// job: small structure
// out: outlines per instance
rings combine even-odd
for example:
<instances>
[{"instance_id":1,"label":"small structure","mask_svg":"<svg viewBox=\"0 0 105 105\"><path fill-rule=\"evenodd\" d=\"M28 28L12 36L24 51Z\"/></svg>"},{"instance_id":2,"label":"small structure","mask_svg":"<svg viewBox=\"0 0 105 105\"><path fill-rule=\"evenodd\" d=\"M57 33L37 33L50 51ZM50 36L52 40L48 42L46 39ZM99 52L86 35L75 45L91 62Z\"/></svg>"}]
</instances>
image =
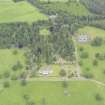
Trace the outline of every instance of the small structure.
<instances>
[{"instance_id":1,"label":"small structure","mask_svg":"<svg viewBox=\"0 0 105 105\"><path fill-rule=\"evenodd\" d=\"M54 14L56 15L49 15L49 18L52 20L56 18L57 18L58 14Z\"/></svg>"},{"instance_id":2,"label":"small structure","mask_svg":"<svg viewBox=\"0 0 105 105\"><path fill-rule=\"evenodd\" d=\"M44 75L48 75L52 74L53 71L52 70L50 66L46 67L48 68L43 68L39 70L39 74Z\"/></svg>"},{"instance_id":3,"label":"small structure","mask_svg":"<svg viewBox=\"0 0 105 105\"><path fill-rule=\"evenodd\" d=\"M85 43L89 41L90 40L89 36L85 34L82 34L77 37L77 41L81 43Z\"/></svg>"}]
</instances>

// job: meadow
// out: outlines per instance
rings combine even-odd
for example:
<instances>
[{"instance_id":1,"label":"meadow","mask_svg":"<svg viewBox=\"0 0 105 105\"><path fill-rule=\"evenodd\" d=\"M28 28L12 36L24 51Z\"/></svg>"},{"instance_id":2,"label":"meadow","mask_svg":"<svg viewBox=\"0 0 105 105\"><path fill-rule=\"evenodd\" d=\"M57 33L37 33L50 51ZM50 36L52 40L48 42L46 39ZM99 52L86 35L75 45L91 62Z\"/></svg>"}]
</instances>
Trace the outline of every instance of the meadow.
<instances>
[{"instance_id":1,"label":"meadow","mask_svg":"<svg viewBox=\"0 0 105 105\"><path fill-rule=\"evenodd\" d=\"M40 13L40 11L36 8L32 6L32 5L25 1L23 1L16 3L11 0L6 1L8 0L6 0L2 1L4 0L0 0L0 23L16 22L27 22L31 23L29 22L34 22L42 20L46 20L48 19L47 16L43 15L45 14Z\"/></svg>"},{"instance_id":2,"label":"meadow","mask_svg":"<svg viewBox=\"0 0 105 105\"><path fill-rule=\"evenodd\" d=\"M74 2L70 1L72 2L58 2L60 3L53 2L47 3L42 0L41 1L39 0L43 7L46 7L44 8L46 12L47 11L62 11L71 15L80 16L86 16L91 14L85 7L85 6L81 4L81 3L76 1Z\"/></svg>"},{"instance_id":3,"label":"meadow","mask_svg":"<svg viewBox=\"0 0 105 105\"><path fill-rule=\"evenodd\" d=\"M23 31L17 31L17 36L19 36L19 40L18 42L24 42L25 40L19 41L22 39L24 39L26 35L29 43L34 42L36 43L32 43L33 47L33 52L30 53L29 57L29 63L28 61L25 57L25 52L27 51L28 53L28 47L30 47L31 49L31 44L27 47L27 46L23 48L20 48L0 49L0 105L105 105L105 83L104 85L105 79L105 60L98 60L98 64L97 65L93 65L93 61L95 58L95 54L98 53L104 53L105 55L105 42L100 46L96 47L93 47L90 42L86 43L80 43L76 40L77 51L78 57L80 62L78 62L80 65L80 70L81 75L80 78L78 78L76 74L77 70L78 69L76 64L62 64L62 60L60 60L61 65L56 63L50 64L40 64L40 60L39 59L40 68L37 68L37 64L34 60L38 59L36 54L31 54L39 51L40 53L43 52L40 47L39 44L45 44L43 43L38 43L37 45L37 40L32 39L36 38L41 42L40 38L36 36L34 37L29 36L29 39L28 38L28 35L31 35L31 31L29 31L29 33L25 34L24 33L24 37L20 37L22 35L22 32L28 32L27 30L25 31L24 30L25 27L23 27ZM48 17L44 14L40 12L40 10L29 3L25 1L18 2L16 3L11 0L0 0L0 23L22 22L26 22L30 23L48 19ZM49 3L45 3L41 0L41 5L43 5L44 11L50 11L48 10L59 12L63 12L69 14L67 15L82 16L91 15L91 13L79 2L77 2L78 0L74 2L70 2L64 3L65 2L53 3L55 2ZM85 34L89 36L92 40L96 37L100 37L105 41L105 30L100 29L88 26L81 28L76 32L76 35ZM48 28L40 26L40 29L38 34L36 30L32 30L32 35L42 35L43 36L41 37L46 39L50 35L52 35L48 29ZM52 70L53 70L52 74L47 75L39 74L39 71L35 71L36 69L40 70L42 68L46 69L50 65ZM67 41L65 37L65 43L63 38L61 36L62 40L59 38L63 43L61 43L57 40L59 43L55 42L55 39L53 43L58 44L59 44L59 47L55 47L58 48L65 44L70 45L66 43L68 40ZM88 53L88 57L84 59L80 57L81 51L81 47L83 51ZM60 76L60 72L61 70L65 70L66 76ZM87 76L86 75L91 76L91 79L89 79L81 78L81 76ZM66 47L70 49L65 50L65 46L62 47L65 52L72 48L72 46L70 47ZM63 84L64 82L64 78L68 79L67 84ZM1 37L2 35L6 35L8 34L2 32ZM2 41L2 46L6 41ZM5 38L5 36L1 39L1 40ZM10 41L7 41L7 45L8 43ZM71 78L74 76L76 78ZM12 34L15 35L15 32ZM61 35L62 36L61 34L57 34L57 35ZM9 35L8 35L10 39L11 39ZM27 41L26 42L25 44L28 43ZM5 29L4 32L6 32ZM21 29L21 24L20 27ZM34 47L37 46L39 47ZM33 74L36 73L35 75ZM72 76L70 75L73 74Z\"/></svg>"},{"instance_id":4,"label":"meadow","mask_svg":"<svg viewBox=\"0 0 105 105\"><path fill-rule=\"evenodd\" d=\"M29 103L33 103L36 105L70 105L104 105L105 96L104 91L105 93L105 88L94 83L87 81L72 81L68 83L68 89L69 95L65 95L64 92L65 89L62 87L62 83L60 82L44 82L36 81L38 82L33 81L35 82L29 82L27 85L23 86L19 83L21 82L11 82L11 84L9 88L2 88L0 91L0 104L3 105L28 105ZM97 96L98 93L102 98L102 100L96 100ZM2 86L1 83L0 85Z\"/></svg>"},{"instance_id":5,"label":"meadow","mask_svg":"<svg viewBox=\"0 0 105 105\"><path fill-rule=\"evenodd\" d=\"M96 65L93 65L93 62L95 58L96 60L95 55L97 53L103 53L104 55L105 51L105 44L104 42L101 46L97 47L92 46L90 42L87 43L83 44L85 43L80 44L82 43L77 43L78 50L78 54L80 62L82 63L81 66L82 74L84 75L88 74L86 75L91 75L94 79L105 82L105 75L104 70L105 72L105 68L104 64L105 66L105 61L103 60L98 60L98 65L94 66ZM76 33L77 35L84 34L89 35L90 38L93 39L96 37L101 37L104 41L105 39L105 32L104 30L92 27L87 27L89 26L82 28L78 30L78 33ZM80 50L82 47L83 51L83 52L87 52L88 53L88 57L86 59L82 59L80 56L81 51Z\"/></svg>"},{"instance_id":6,"label":"meadow","mask_svg":"<svg viewBox=\"0 0 105 105\"><path fill-rule=\"evenodd\" d=\"M25 60L26 60L24 56L24 50L14 49L0 49L0 76L1 78L7 76L5 75L11 76L15 76L13 75L18 76L25 70ZM21 63L22 67L23 68L17 69L13 69L14 66L17 65L18 61L20 65Z\"/></svg>"}]
</instances>

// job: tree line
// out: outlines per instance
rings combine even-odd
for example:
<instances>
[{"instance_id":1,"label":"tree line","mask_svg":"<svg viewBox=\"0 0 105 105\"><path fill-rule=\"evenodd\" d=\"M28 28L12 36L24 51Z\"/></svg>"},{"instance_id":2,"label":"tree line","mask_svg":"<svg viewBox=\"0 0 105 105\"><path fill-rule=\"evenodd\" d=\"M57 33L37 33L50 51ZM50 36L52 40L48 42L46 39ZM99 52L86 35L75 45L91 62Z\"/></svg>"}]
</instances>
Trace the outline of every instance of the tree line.
<instances>
[{"instance_id":1,"label":"tree line","mask_svg":"<svg viewBox=\"0 0 105 105\"><path fill-rule=\"evenodd\" d=\"M74 54L73 54L75 49L73 43L72 39L69 32L69 28L65 27L64 28L61 24L57 24L55 25L50 22L49 22L41 21L43 22L34 23L30 25L31 24L23 23L8 23L0 24L0 48L4 49L7 48L17 48L21 49L24 48L28 48L30 51L25 55L30 58L30 62L37 62L39 64L44 62L49 63L53 63L56 58L56 55L58 55L65 59L69 61L73 59L74 59ZM50 35L46 36L40 35L40 30L46 27L49 32L50 30ZM29 63L31 64L33 63Z\"/></svg>"}]
</instances>

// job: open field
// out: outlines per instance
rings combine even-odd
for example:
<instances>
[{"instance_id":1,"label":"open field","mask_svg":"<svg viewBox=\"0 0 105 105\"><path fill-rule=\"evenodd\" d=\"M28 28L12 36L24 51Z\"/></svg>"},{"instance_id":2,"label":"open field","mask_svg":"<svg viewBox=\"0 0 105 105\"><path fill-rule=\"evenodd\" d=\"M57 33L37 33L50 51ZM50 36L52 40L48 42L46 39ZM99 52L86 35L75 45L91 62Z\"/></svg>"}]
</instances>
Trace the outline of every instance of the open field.
<instances>
[{"instance_id":1,"label":"open field","mask_svg":"<svg viewBox=\"0 0 105 105\"><path fill-rule=\"evenodd\" d=\"M86 81L88 82L80 81L82 82L73 81L69 83L69 85L68 89L69 95L66 96L64 93L64 89L61 82L42 82L36 81L38 82L30 82L25 86L21 86L20 82L11 82L11 84L9 88L3 88L0 92L0 104L3 105L28 105L25 103L33 102L37 105L43 105L47 104L48 105L81 105L104 105L105 96L104 91L105 93L105 88L97 85L97 84L90 82ZM96 94L99 94L102 98L102 100L96 100ZM1 86L3 85L1 84L0 84ZM43 104L44 103L46 104Z\"/></svg>"},{"instance_id":2,"label":"open field","mask_svg":"<svg viewBox=\"0 0 105 105\"><path fill-rule=\"evenodd\" d=\"M0 49L0 76L11 75L16 75L17 76L24 71L25 67L25 62L24 51L23 50L13 49ZM15 65L19 62L22 66L22 68L17 69L19 70L14 70L12 69L14 65ZM16 53L16 54L13 53L17 52Z\"/></svg>"},{"instance_id":3,"label":"open field","mask_svg":"<svg viewBox=\"0 0 105 105\"><path fill-rule=\"evenodd\" d=\"M81 3L76 1L74 2L58 2L60 3L53 2L47 3L43 1L45 0L40 0L42 1L38 0L41 2L39 3L42 3L43 8L45 5L46 11L60 11L67 12L68 14L77 15L75 16L87 15L91 14Z\"/></svg>"},{"instance_id":4,"label":"open field","mask_svg":"<svg viewBox=\"0 0 105 105\"><path fill-rule=\"evenodd\" d=\"M38 9L32 6L32 5L25 1L20 2L16 3L15 3L11 0L0 0L0 23L15 22L32 22L36 21L34 22L41 20L47 20L47 16L43 15L45 14L40 13Z\"/></svg>"},{"instance_id":5,"label":"open field","mask_svg":"<svg viewBox=\"0 0 105 105\"><path fill-rule=\"evenodd\" d=\"M81 28L73 35L74 31L81 26L82 19L85 22L85 18L94 15L88 11L83 4L80 3L79 0L69 0L69 2L48 2L46 3L41 0L40 2L35 0L36 5L30 0L30 2L27 0L21 1L16 3L11 0L0 0L0 21L1 26L0 37L0 83L0 105L105 105L105 30L89 26L85 26ZM54 16L60 16L56 19L52 18L52 20L48 19L48 16L43 13L49 13L49 17ZM16 24L7 24L14 22L20 22ZM32 22L37 22L37 21L41 21L41 22L33 24ZM78 17L80 17L80 23L79 25ZM48 22L42 21L41 20L49 20ZM84 37L84 36L87 36L87 42ZM25 24L21 22L28 22ZM78 39L82 39L82 42ZM1 24L2 23L8 23L6 24ZM42 13L39 11L44 11ZM34 5L29 4L31 3Z\"/></svg>"},{"instance_id":6,"label":"open field","mask_svg":"<svg viewBox=\"0 0 105 105\"><path fill-rule=\"evenodd\" d=\"M95 47L90 44L90 42L87 43L83 44L85 43L80 44L82 43L77 43L78 49L78 51L79 59L82 64L79 66L81 66L82 74L85 75L91 75L94 79L105 82L105 75L104 70L105 72L105 68L104 64L105 66L105 61L103 60L98 60L98 64L97 65L93 65L93 61L97 58L95 58L95 54L98 53L104 54L105 52L105 43L104 43L100 46L99 47ZM82 33L83 34L85 34L90 35L88 36L92 38L90 39L94 39L96 37L101 37L104 41L105 39L105 31L97 28L91 27L85 27L81 29L80 29L77 34L78 34L78 35ZM82 47L83 51L83 52L87 52L88 53L88 57L86 58L81 58L80 56L81 52L80 50Z\"/></svg>"}]
</instances>

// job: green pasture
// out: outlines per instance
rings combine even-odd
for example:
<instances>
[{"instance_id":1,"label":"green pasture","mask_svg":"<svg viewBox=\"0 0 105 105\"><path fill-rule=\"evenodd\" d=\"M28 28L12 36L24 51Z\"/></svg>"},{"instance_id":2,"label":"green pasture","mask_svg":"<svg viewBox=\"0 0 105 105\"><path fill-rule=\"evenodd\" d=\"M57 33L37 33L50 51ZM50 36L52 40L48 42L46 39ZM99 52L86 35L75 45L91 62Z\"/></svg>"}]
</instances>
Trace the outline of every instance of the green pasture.
<instances>
[{"instance_id":1,"label":"green pasture","mask_svg":"<svg viewBox=\"0 0 105 105\"><path fill-rule=\"evenodd\" d=\"M12 49L0 49L0 76L4 76L2 75L7 74L9 73L12 77L12 75L17 75L17 76L25 70L25 63L24 50ZM23 67L22 68L18 70L14 70L12 69L15 64L16 66L17 62L20 62ZM16 54L13 53L16 52Z\"/></svg>"},{"instance_id":2,"label":"green pasture","mask_svg":"<svg viewBox=\"0 0 105 105\"><path fill-rule=\"evenodd\" d=\"M104 55L105 51L105 43L102 43L104 44L98 47L91 46L91 42L85 43L78 43L77 41L78 52L79 60L82 64L81 65L82 74L89 75L87 74L92 75L93 78L97 80L105 82L105 72L104 74L105 68L105 61L103 60L98 60L98 65L94 66L96 65L93 65L93 61L96 59L95 56L96 53L103 53ZM77 35L84 34L89 35L90 38L93 39L96 37L101 37L104 41L105 39L105 31L97 28L91 27L85 27L81 29L79 29L79 31L75 34ZM88 54L88 58L84 58L84 59L79 56L82 51L79 50L82 48L83 48L83 52L87 52Z\"/></svg>"},{"instance_id":3,"label":"green pasture","mask_svg":"<svg viewBox=\"0 0 105 105\"><path fill-rule=\"evenodd\" d=\"M39 81L35 82L30 82L25 86L23 86L19 83L21 82L11 82L9 88L2 88L2 90L0 90L0 104L3 105L26 105L31 102L35 103L35 105L104 105L105 100L105 96L104 91L105 93L105 87L99 86L98 84L87 81L73 81L68 83L68 87L67 92L68 90L68 95L65 95L64 93L65 89L63 87L61 82L42 82ZM96 100L97 93L101 98L101 100ZM2 87L2 84L1 85Z\"/></svg>"},{"instance_id":4,"label":"green pasture","mask_svg":"<svg viewBox=\"0 0 105 105\"><path fill-rule=\"evenodd\" d=\"M16 3L11 0L0 0L0 23L15 22L27 22L31 23L29 22L34 22L42 20L47 20L47 16L43 15L45 14L40 13L40 11L36 8L32 6L32 5L25 1L20 2Z\"/></svg>"}]
</instances>

